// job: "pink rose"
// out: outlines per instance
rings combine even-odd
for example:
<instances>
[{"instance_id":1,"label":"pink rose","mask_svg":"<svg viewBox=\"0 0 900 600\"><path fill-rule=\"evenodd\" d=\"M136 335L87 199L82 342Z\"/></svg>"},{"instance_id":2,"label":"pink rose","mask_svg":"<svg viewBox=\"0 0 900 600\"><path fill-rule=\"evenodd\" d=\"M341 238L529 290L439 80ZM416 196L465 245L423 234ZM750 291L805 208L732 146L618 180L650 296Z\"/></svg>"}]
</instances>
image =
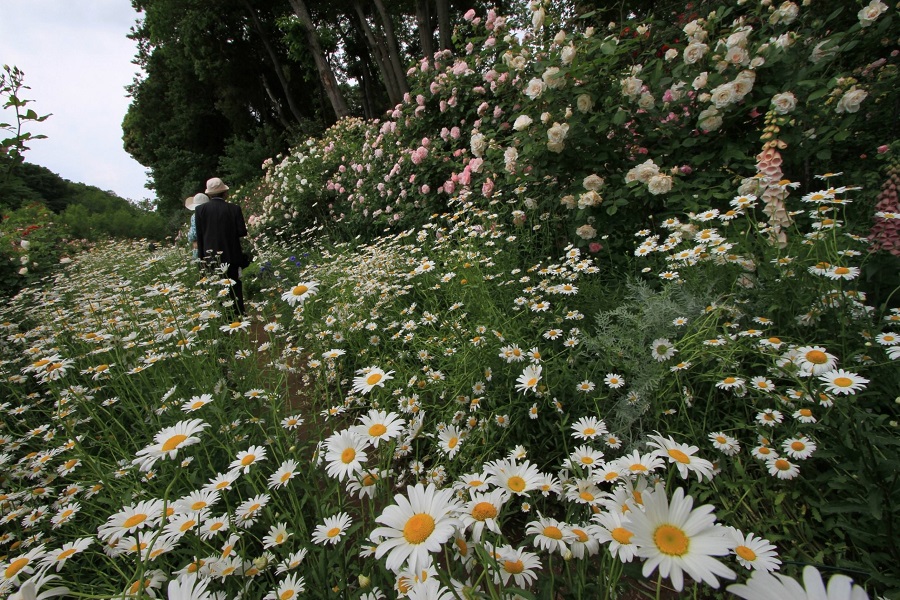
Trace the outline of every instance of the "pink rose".
<instances>
[{"instance_id":1,"label":"pink rose","mask_svg":"<svg viewBox=\"0 0 900 600\"><path fill-rule=\"evenodd\" d=\"M603 247L601 243L595 242L591 242L588 247L588 248L591 253L595 253L600 251Z\"/></svg>"}]
</instances>

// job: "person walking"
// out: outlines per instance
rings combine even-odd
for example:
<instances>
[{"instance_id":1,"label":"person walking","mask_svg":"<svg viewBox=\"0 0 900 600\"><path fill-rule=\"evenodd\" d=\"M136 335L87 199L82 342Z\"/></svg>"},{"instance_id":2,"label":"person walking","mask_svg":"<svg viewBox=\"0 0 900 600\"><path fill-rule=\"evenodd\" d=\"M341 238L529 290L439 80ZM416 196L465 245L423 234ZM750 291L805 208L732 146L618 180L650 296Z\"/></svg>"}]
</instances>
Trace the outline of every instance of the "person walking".
<instances>
[{"instance_id":1,"label":"person walking","mask_svg":"<svg viewBox=\"0 0 900 600\"><path fill-rule=\"evenodd\" d=\"M189 230L187 236L188 241L192 246L192 259L199 259L196 226L196 212L191 215ZM199 206L209 201L209 197L203 193L199 193L192 197L188 197L185 201L185 207L193 212Z\"/></svg>"},{"instance_id":2,"label":"person walking","mask_svg":"<svg viewBox=\"0 0 900 600\"><path fill-rule=\"evenodd\" d=\"M199 258L204 260L208 268L215 269L221 265L227 265L225 275L234 282L231 286L231 292L239 317L245 314L242 284L240 277L242 268L247 266L239 238L247 236L247 229L241 208L237 205L226 201L229 188L220 178L214 177L207 181L205 193L210 200L196 207L195 220Z\"/></svg>"}]
</instances>

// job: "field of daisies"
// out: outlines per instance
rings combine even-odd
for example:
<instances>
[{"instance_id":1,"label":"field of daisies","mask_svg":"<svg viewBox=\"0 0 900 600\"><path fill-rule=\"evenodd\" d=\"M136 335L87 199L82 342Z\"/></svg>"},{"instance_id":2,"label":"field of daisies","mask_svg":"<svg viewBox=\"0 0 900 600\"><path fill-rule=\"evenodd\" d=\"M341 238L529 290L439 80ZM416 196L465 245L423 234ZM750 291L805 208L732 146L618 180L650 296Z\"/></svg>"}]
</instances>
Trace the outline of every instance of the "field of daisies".
<instances>
[{"instance_id":1,"label":"field of daisies","mask_svg":"<svg viewBox=\"0 0 900 600\"><path fill-rule=\"evenodd\" d=\"M0 598L342 599L603 598L891 598L899 594L900 298L898 290L900 145L888 136L896 99L896 40L888 39L894 11L875 0L867 4L733 2L712 11L660 15L654 22L592 23L534 1L524 16L466 13L459 55L440 54L409 69L415 92L377 122L349 119L264 165L264 177L233 196L247 215L256 260L243 274L248 313L236 315L223 271L201 269L185 247L111 242L63 259L56 272L3 303L0 321Z\"/></svg>"}]
</instances>

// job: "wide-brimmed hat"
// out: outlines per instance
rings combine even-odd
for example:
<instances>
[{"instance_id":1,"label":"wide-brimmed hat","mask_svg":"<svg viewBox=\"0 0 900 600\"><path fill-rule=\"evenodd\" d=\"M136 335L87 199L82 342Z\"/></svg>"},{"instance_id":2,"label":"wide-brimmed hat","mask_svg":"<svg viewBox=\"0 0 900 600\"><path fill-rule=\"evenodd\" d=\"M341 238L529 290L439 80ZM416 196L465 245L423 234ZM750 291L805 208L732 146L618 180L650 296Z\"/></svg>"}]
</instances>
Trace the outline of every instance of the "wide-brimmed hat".
<instances>
[{"instance_id":1,"label":"wide-brimmed hat","mask_svg":"<svg viewBox=\"0 0 900 600\"><path fill-rule=\"evenodd\" d=\"M203 193L199 193L194 196L187 198L185 201L185 207L191 210L195 210L197 206L201 205L209 201L209 197Z\"/></svg>"},{"instance_id":2,"label":"wide-brimmed hat","mask_svg":"<svg viewBox=\"0 0 900 600\"><path fill-rule=\"evenodd\" d=\"M220 178L214 177L207 181L205 193L208 195L214 195L219 194L230 189Z\"/></svg>"}]
</instances>

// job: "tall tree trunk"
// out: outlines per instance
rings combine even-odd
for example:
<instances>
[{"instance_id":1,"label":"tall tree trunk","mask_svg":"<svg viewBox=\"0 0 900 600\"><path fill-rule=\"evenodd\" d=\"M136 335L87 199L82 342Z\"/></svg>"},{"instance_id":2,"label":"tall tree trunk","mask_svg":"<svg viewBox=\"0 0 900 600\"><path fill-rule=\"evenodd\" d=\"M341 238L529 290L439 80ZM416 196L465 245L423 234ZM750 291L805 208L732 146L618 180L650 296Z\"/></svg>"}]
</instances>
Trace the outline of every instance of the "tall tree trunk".
<instances>
[{"instance_id":1,"label":"tall tree trunk","mask_svg":"<svg viewBox=\"0 0 900 600\"><path fill-rule=\"evenodd\" d=\"M350 111L338 87L337 81L320 45L310 14L303 0L290 0L290 3L302 26L306 35L308 44L321 79L322 84L334 111L338 119L348 116Z\"/></svg>"},{"instance_id":2,"label":"tall tree trunk","mask_svg":"<svg viewBox=\"0 0 900 600\"><path fill-rule=\"evenodd\" d=\"M452 49L452 33L449 8L449 0L436 0L439 35L439 45L441 50Z\"/></svg>"},{"instance_id":3,"label":"tall tree trunk","mask_svg":"<svg viewBox=\"0 0 900 600\"><path fill-rule=\"evenodd\" d=\"M406 76L406 71L401 63L399 50L394 32L392 20L384 5L383 0L374 0L375 5L381 18L384 36L391 66L394 71L398 90L403 94L409 93L409 88Z\"/></svg>"},{"instance_id":4,"label":"tall tree trunk","mask_svg":"<svg viewBox=\"0 0 900 600\"><path fill-rule=\"evenodd\" d=\"M265 50L282 89L289 109L295 121L299 124L303 119L303 115L297 106L285 76L281 62L271 43L267 34L258 18L256 11L251 4L249 0L242 0L242 3L249 14L254 27L262 41ZM267 91L274 102L278 103L271 91L267 87ZM277 109L281 116L281 111L280 105Z\"/></svg>"},{"instance_id":5,"label":"tall tree trunk","mask_svg":"<svg viewBox=\"0 0 900 600\"><path fill-rule=\"evenodd\" d=\"M289 130L292 128L290 123L285 114L281 103L274 93L265 75L260 73L260 79L263 87L273 104L280 123L284 128Z\"/></svg>"},{"instance_id":6,"label":"tall tree trunk","mask_svg":"<svg viewBox=\"0 0 900 600\"><path fill-rule=\"evenodd\" d=\"M423 56L431 66L434 64L434 48L433 29L431 23L431 18L429 0L417 0L416 5L416 19Z\"/></svg>"},{"instance_id":7,"label":"tall tree trunk","mask_svg":"<svg viewBox=\"0 0 900 600\"><path fill-rule=\"evenodd\" d=\"M361 0L354 0L354 8L359 20L359 24L371 53L377 64L381 73L390 102L394 106L402 102L403 93L398 88L388 54L384 45L377 40L374 33L368 23L362 4Z\"/></svg>"}]
</instances>

